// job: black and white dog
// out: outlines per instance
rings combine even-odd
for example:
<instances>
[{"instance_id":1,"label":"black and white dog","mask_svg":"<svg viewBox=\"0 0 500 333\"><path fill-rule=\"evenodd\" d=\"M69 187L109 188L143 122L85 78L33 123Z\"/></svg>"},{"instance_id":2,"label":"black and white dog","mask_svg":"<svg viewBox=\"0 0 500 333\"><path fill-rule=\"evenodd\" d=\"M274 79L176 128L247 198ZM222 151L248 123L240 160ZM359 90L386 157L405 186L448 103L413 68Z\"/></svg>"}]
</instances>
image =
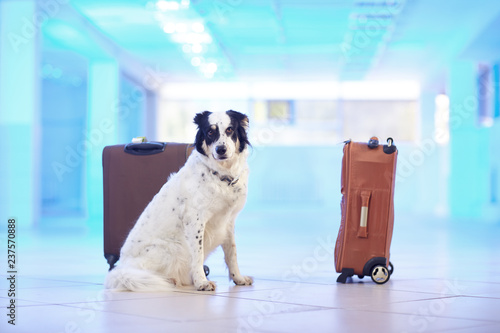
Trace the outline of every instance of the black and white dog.
<instances>
[{"instance_id":1,"label":"black and white dog","mask_svg":"<svg viewBox=\"0 0 500 333\"><path fill-rule=\"evenodd\" d=\"M184 167L177 173L170 176L168 180L147 206L130 232L121 250L119 265L109 272L105 281L106 288L122 291L153 291L170 290L175 286L194 285L197 290L213 291L217 286L213 281L208 281L204 273L203 264L208 255L218 246L222 246L230 278L238 285L252 285L253 278L241 275L238 267L234 232L235 218L244 206L246 200L248 173L247 159L249 142L247 135L249 121L247 115L231 110L226 112L214 113L207 111L195 115L194 121L198 126L195 144L196 148L188 159Z\"/></svg>"}]
</instances>

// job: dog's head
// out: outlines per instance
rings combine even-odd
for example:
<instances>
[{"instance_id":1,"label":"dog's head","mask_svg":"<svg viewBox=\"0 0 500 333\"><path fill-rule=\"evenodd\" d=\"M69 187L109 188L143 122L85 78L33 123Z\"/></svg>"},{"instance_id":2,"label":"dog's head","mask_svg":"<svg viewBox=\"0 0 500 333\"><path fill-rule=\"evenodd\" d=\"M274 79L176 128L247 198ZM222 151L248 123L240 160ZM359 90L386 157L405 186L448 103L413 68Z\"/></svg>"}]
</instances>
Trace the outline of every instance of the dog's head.
<instances>
[{"instance_id":1,"label":"dog's head","mask_svg":"<svg viewBox=\"0 0 500 333\"><path fill-rule=\"evenodd\" d=\"M193 122L198 125L198 130L195 141L196 150L202 154L217 161L229 160L236 155L244 151L249 144L247 133L249 121L247 116L237 111L230 110L225 112L217 112L213 113L208 111L196 114Z\"/></svg>"}]
</instances>

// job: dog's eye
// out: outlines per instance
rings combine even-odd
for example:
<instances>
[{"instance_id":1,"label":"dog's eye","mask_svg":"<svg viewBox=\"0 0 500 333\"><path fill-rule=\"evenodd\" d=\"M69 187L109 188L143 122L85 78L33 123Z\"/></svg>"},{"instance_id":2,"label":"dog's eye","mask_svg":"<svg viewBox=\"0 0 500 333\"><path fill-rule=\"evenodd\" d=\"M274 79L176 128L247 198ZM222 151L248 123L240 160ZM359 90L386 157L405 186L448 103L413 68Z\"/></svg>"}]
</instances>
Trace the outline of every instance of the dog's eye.
<instances>
[{"instance_id":1,"label":"dog's eye","mask_svg":"<svg viewBox=\"0 0 500 333\"><path fill-rule=\"evenodd\" d=\"M211 136L215 133L214 132L213 130L209 130L207 134L209 135L207 136Z\"/></svg>"},{"instance_id":2,"label":"dog's eye","mask_svg":"<svg viewBox=\"0 0 500 333\"><path fill-rule=\"evenodd\" d=\"M233 128L232 127L228 127L226 130L226 133L229 134L233 133Z\"/></svg>"}]
</instances>

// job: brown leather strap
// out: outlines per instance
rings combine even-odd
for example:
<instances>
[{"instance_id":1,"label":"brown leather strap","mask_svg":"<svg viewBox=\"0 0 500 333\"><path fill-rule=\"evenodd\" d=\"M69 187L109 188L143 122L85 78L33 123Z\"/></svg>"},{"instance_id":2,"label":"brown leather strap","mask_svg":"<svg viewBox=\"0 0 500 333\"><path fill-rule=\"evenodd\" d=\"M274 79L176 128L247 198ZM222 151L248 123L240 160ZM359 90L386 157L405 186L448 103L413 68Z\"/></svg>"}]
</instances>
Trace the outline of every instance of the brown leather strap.
<instances>
[{"instance_id":1,"label":"brown leather strap","mask_svg":"<svg viewBox=\"0 0 500 333\"><path fill-rule=\"evenodd\" d=\"M361 238L367 238L367 232L368 212L369 204L371 193L370 191L361 191L360 195L362 204L361 208L360 217L360 223L357 236Z\"/></svg>"}]
</instances>

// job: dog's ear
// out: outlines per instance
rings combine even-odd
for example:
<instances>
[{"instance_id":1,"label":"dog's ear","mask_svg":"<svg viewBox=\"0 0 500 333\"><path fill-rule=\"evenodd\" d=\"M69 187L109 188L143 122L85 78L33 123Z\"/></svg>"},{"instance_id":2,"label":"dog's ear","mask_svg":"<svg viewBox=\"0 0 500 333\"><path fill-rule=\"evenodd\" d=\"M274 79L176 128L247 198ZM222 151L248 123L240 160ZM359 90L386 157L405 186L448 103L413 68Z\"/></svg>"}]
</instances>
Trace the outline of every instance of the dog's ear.
<instances>
[{"instance_id":1,"label":"dog's ear","mask_svg":"<svg viewBox=\"0 0 500 333\"><path fill-rule=\"evenodd\" d=\"M225 113L232 118L236 119L241 127L243 127L245 131L248 131L249 125L249 121L248 117L244 114L237 111L231 110L225 111L227 112Z\"/></svg>"},{"instance_id":2,"label":"dog's ear","mask_svg":"<svg viewBox=\"0 0 500 333\"><path fill-rule=\"evenodd\" d=\"M195 147L198 152L203 155L207 156L203 148L204 135L202 130L200 129L198 129L195 140Z\"/></svg>"},{"instance_id":3,"label":"dog's ear","mask_svg":"<svg viewBox=\"0 0 500 333\"><path fill-rule=\"evenodd\" d=\"M194 118L194 123L200 128L204 127L208 122L208 118L212 112L208 111L204 111L201 113L197 113Z\"/></svg>"},{"instance_id":4,"label":"dog's ear","mask_svg":"<svg viewBox=\"0 0 500 333\"><path fill-rule=\"evenodd\" d=\"M197 151L201 154L207 156L203 148L203 142L205 139L205 135L203 131L204 128L208 128L209 124L208 119L211 113L210 111L205 111L201 113L197 113L195 117L194 118L194 122L197 126L198 124L198 129L195 140L195 146Z\"/></svg>"},{"instance_id":5,"label":"dog's ear","mask_svg":"<svg viewBox=\"0 0 500 333\"><path fill-rule=\"evenodd\" d=\"M247 145L251 146L251 145L248 139L248 135L247 133L249 126L249 121L248 117L244 114L233 110L228 110L226 113L232 118L236 120L238 123L237 131L239 143L240 143L239 152L241 152L245 149Z\"/></svg>"}]
</instances>

